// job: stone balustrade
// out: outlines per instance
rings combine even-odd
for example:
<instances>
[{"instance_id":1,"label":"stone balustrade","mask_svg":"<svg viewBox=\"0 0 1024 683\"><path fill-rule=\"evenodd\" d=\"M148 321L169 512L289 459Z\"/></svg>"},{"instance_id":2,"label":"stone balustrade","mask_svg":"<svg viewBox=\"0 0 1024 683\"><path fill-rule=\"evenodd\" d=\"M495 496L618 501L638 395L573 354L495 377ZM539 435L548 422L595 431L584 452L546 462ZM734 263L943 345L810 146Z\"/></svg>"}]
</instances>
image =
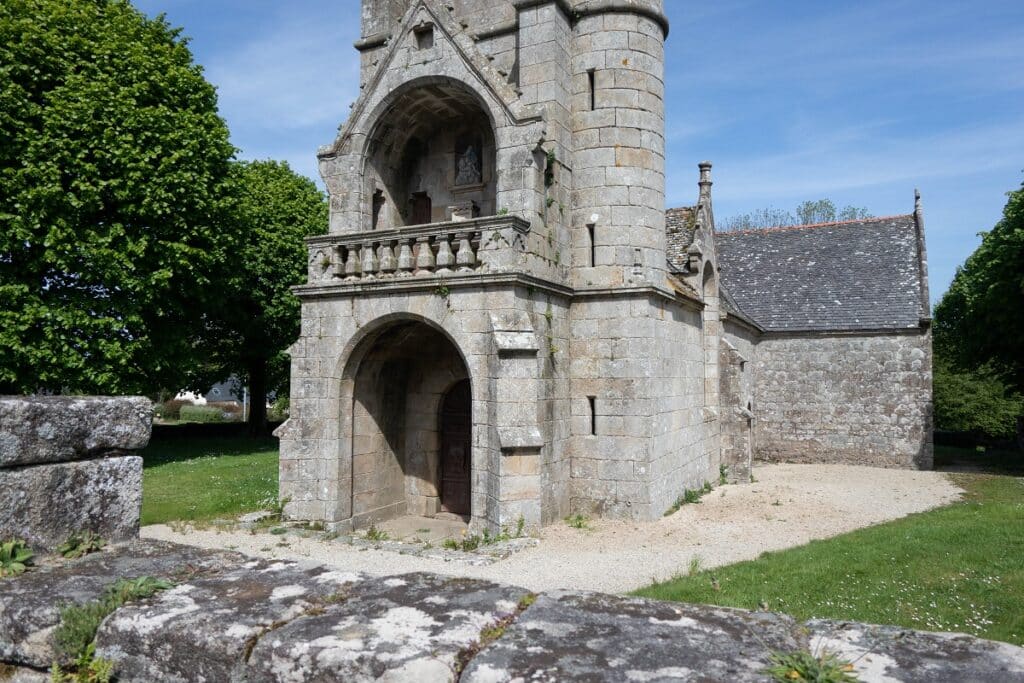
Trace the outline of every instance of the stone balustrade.
<instances>
[{"instance_id":1,"label":"stone balustrade","mask_svg":"<svg viewBox=\"0 0 1024 683\"><path fill-rule=\"evenodd\" d=\"M345 283L373 279L443 276L487 270L500 270L517 262L525 247L530 225L520 217L508 215L405 227L399 229L318 236L309 239L309 284Z\"/></svg>"}]
</instances>

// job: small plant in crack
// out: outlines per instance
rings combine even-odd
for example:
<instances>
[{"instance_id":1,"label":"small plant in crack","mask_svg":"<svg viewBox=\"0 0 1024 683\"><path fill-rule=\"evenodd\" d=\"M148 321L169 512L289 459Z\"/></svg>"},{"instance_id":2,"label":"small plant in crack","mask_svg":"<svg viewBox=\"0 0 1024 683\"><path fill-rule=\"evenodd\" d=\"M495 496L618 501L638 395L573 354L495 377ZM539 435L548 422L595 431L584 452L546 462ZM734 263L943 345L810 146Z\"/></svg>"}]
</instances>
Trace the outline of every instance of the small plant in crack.
<instances>
[{"instance_id":1,"label":"small plant in crack","mask_svg":"<svg viewBox=\"0 0 1024 683\"><path fill-rule=\"evenodd\" d=\"M455 671L457 676L463 672L471 660L483 649L503 636L508 628L513 624L522 612L535 602L537 595L530 593L519 599L515 612L502 616L481 629L478 639L472 642L460 650L456 656Z\"/></svg>"},{"instance_id":2,"label":"small plant in crack","mask_svg":"<svg viewBox=\"0 0 1024 683\"><path fill-rule=\"evenodd\" d=\"M58 552L64 557L70 559L76 559L92 553L100 551L105 545L105 541L91 530L71 535L65 543L58 548Z\"/></svg>"},{"instance_id":3,"label":"small plant in crack","mask_svg":"<svg viewBox=\"0 0 1024 683\"><path fill-rule=\"evenodd\" d=\"M34 553L22 539L9 539L0 542L0 577L16 575L25 572L32 564Z\"/></svg>"},{"instance_id":4,"label":"small plant in crack","mask_svg":"<svg viewBox=\"0 0 1024 683\"><path fill-rule=\"evenodd\" d=\"M158 592L171 588L173 584L167 580L146 576L130 579L120 579L107 586L99 599L82 604L68 605L61 608L60 615L60 624L54 633L54 639L58 653L70 658L80 658L85 656L95 637L96 632L103 619L125 604L150 597Z\"/></svg>"},{"instance_id":5,"label":"small plant in crack","mask_svg":"<svg viewBox=\"0 0 1024 683\"><path fill-rule=\"evenodd\" d=\"M390 536L386 531L377 528L372 522L371 524L364 534L365 539L367 540L376 542L389 540Z\"/></svg>"},{"instance_id":6,"label":"small plant in crack","mask_svg":"<svg viewBox=\"0 0 1024 683\"><path fill-rule=\"evenodd\" d=\"M807 682L822 683L858 683L859 679L853 674L854 668L853 664L826 650L816 654L806 651L784 652L773 652L770 656L771 665L763 671L774 681L781 683Z\"/></svg>"}]
</instances>

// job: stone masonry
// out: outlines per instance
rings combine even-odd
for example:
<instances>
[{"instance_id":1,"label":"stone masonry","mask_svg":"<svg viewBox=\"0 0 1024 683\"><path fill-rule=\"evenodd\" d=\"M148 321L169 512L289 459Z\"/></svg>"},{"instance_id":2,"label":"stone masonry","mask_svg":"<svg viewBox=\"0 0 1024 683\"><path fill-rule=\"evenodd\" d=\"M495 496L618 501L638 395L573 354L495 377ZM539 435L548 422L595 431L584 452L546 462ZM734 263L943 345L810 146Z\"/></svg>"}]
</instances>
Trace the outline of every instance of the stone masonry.
<instances>
[{"instance_id":1,"label":"stone masonry","mask_svg":"<svg viewBox=\"0 0 1024 683\"><path fill-rule=\"evenodd\" d=\"M697 204L686 209L665 211L664 47L669 28L660 0L362 0L359 95L335 141L319 150L320 171L330 196L328 233L309 239L308 283L295 290L302 302L302 334L292 348L291 418L281 429L280 481L286 516L346 530L406 514L461 516L477 528L547 524L574 513L638 520L657 519L686 491L718 480L723 468L734 481L746 478L754 455L842 462L860 441L871 441L879 463L889 447L891 464L928 466L925 455L908 460L909 448L893 428L878 440L879 420L867 420L843 442L838 419L783 432L769 413L759 427L762 391L756 352L775 331L735 302L753 290L724 277L740 271L732 238L715 234L710 163L699 163ZM918 409L892 418L924 433L925 398L917 396ZM765 400L764 409L791 414L795 406ZM889 371L885 360L862 373ZM797 291L813 284L814 273L806 274ZM809 239L814 248L828 252L831 246ZM754 270L773 276L771 263Z\"/></svg>"},{"instance_id":2,"label":"stone masonry","mask_svg":"<svg viewBox=\"0 0 1024 683\"><path fill-rule=\"evenodd\" d=\"M143 448L149 441L152 419L151 401L143 397L13 397L0 397L0 539L19 538L39 550L53 550L75 533L90 531L109 541L127 540L138 535L142 490L142 459L131 452Z\"/></svg>"}]
</instances>

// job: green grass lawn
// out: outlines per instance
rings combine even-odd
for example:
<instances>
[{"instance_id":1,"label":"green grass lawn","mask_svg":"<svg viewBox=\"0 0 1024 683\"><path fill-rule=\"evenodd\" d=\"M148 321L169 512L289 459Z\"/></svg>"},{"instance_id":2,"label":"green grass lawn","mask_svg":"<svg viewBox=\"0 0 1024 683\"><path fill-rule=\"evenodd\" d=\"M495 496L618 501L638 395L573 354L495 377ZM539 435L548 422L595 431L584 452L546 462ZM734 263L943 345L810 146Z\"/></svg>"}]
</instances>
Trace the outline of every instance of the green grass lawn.
<instances>
[{"instance_id":1,"label":"green grass lawn","mask_svg":"<svg viewBox=\"0 0 1024 683\"><path fill-rule=\"evenodd\" d=\"M635 593L644 597L756 609L764 601L770 608L803 619L818 617L897 625L932 631L958 631L1024 646L1024 478L984 474L953 474L954 481L968 492L960 503L784 551L766 553L757 559L656 583Z\"/></svg>"},{"instance_id":2,"label":"green grass lawn","mask_svg":"<svg viewBox=\"0 0 1024 683\"><path fill-rule=\"evenodd\" d=\"M193 437L153 441L141 454L144 458L142 525L179 520L207 520L219 517L226 517L266 507L276 501L278 492L278 447L276 438L257 439L245 437Z\"/></svg>"}]
</instances>

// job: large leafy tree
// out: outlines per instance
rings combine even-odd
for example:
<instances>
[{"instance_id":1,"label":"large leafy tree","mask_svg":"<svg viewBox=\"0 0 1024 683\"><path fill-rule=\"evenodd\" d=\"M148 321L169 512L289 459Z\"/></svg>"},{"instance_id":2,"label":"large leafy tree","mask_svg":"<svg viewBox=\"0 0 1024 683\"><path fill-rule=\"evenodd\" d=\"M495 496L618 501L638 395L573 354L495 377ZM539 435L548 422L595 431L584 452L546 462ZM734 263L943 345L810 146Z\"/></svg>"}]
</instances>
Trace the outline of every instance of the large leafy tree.
<instances>
[{"instance_id":1,"label":"large leafy tree","mask_svg":"<svg viewBox=\"0 0 1024 683\"><path fill-rule=\"evenodd\" d=\"M961 369L989 368L1018 390L1024 390L1024 185L1019 189L1010 193L1002 218L990 232L982 233L982 243L957 271L949 290L935 309L935 350Z\"/></svg>"},{"instance_id":2,"label":"large leafy tree","mask_svg":"<svg viewBox=\"0 0 1024 683\"><path fill-rule=\"evenodd\" d=\"M203 346L206 351L203 378L206 382L234 375L246 381L252 397L249 421L252 432L262 432L266 426L265 396L270 392L283 393L287 389L289 367L284 350L297 338L300 330L299 302L289 288L306 280L307 253L303 237L325 232L329 207L324 195L311 180L292 171L286 163L270 161L233 163L228 215L243 236L236 248L222 288L218 293L218 305L205 326Z\"/></svg>"},{"instance_id":3,"label":"large leafy tree","mask_svg":"<svg viewBox=\"0 0 1024 683\"><path fill-rule=\"evenodd\" d=\"M161 18L149 19L122 0L4 0L0 5L0 350L0 392L141 392L178 385L197 354L191 334L216 287L211 286L235 237L218 212L233 152L224 121L218 116L215 92L193 60L185 40Z\"/></svg>"}]
</instances>

